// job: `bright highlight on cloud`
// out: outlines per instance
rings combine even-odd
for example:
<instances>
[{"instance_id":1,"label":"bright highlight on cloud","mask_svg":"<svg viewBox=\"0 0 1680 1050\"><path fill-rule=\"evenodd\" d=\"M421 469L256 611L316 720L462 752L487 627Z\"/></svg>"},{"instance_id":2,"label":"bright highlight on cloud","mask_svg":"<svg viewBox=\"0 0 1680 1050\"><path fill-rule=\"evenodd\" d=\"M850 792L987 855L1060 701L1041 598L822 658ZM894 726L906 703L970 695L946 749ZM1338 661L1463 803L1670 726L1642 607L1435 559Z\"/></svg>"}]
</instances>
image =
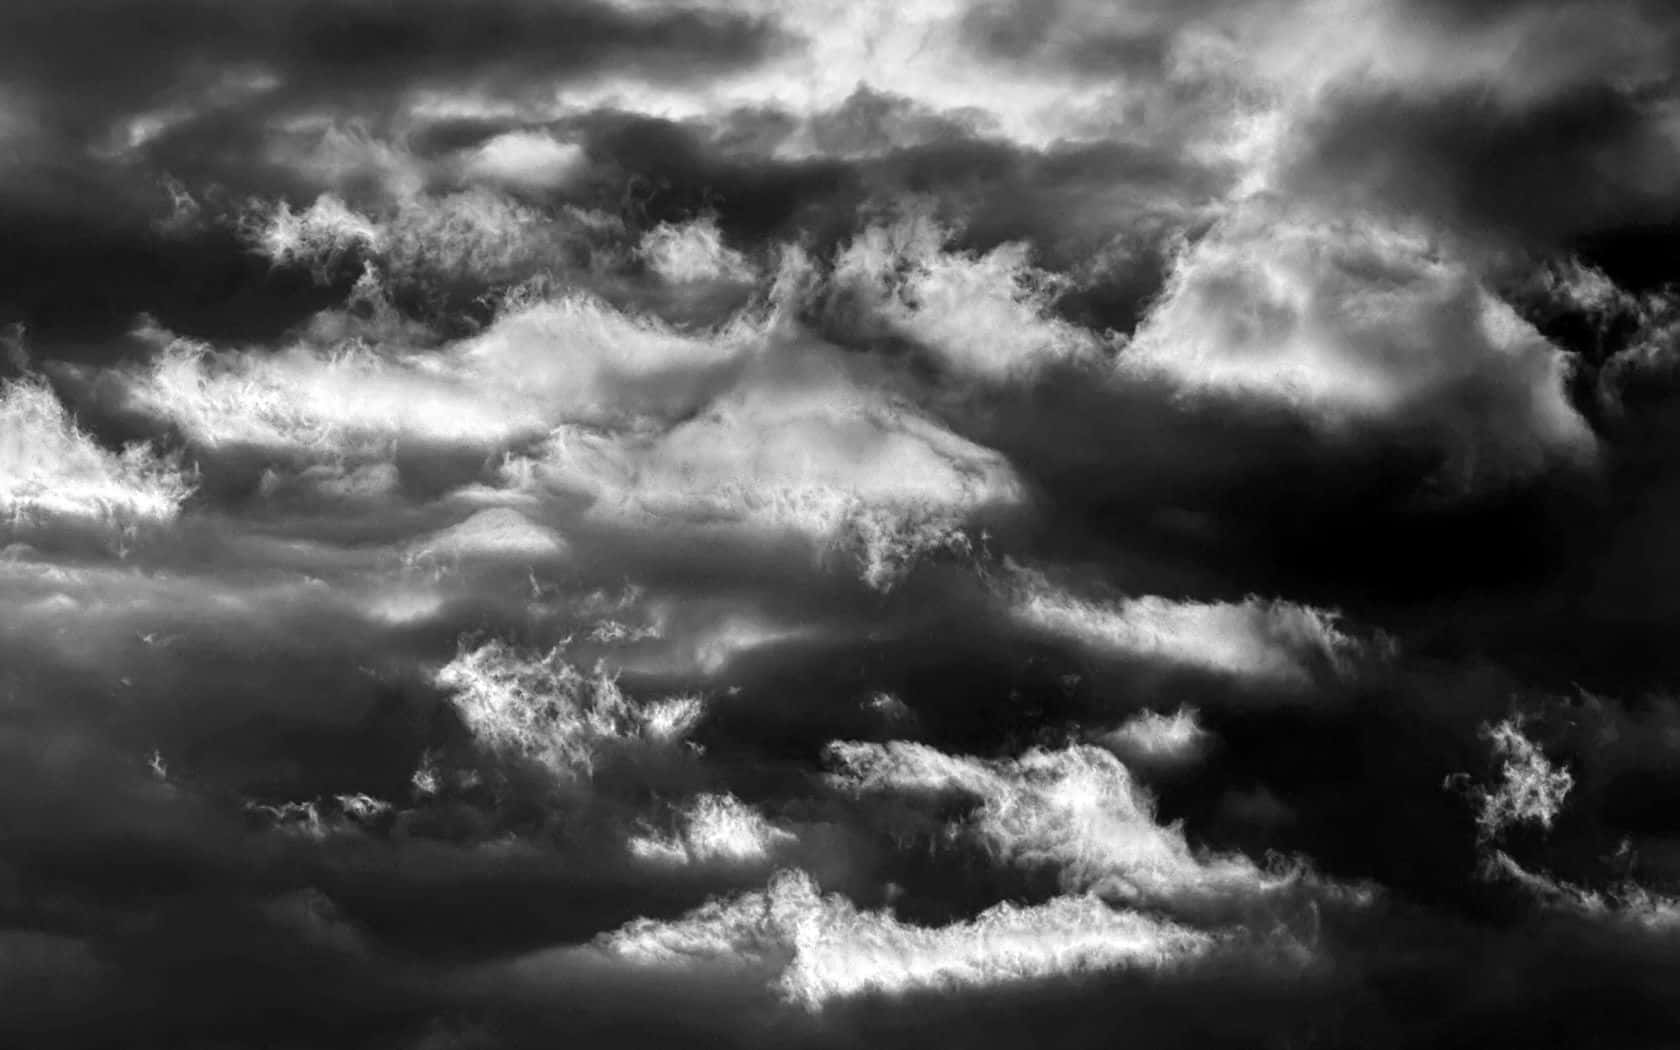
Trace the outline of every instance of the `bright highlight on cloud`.
<instances>
[{"instance_id":1,"label":"bright highlight on cloud","mask_svg":"<svg viewBox=\"0 0 1680 1050\"><path fill-rule=\"evenodd\" d=\"M130 444L119 453L104 449L84 432L45 383L27 379L6 382L0 393L0 516L7 518L12 529L50 526L103 525L124 526L167 522L175 516L194 487L189 474L142 443Z\"/></svg>"},{"instance_id":2,"label":"bright highlight on cloud","mask_svg":"<svg viewBox=\"0 0 1680 1050\"><path fill-rule=\"evenodd\" d=\"M1069 639L1096 652L1123 658L1163 661L1274 685L1305 685L1323 674L1336 672L1359 653L1359 643L1339 629L1334 613L1279 600L1267 601L1252 596L1240 602L1182 602L1151 595L1105 603L1087 601L1055 589L1047 581L1027 573L1011 608L1015 618L1028 627Z\"/></svg>"},{"instance_id":3,"label":"bright highlight on cloud","mask_svg":"<svg viewBox=\"0 0 1680 1050\"><path fill-rule=\"evenodd\" d=\"M772 824L733 795L699 795L680 812L678 829L671 835L649 834L636 836L629 841L630 852L639 859L650 863L676 865L717 863L730 864L756 864L769 860L775 852L797 840L795 835Z\"/></svg>"},{"instance_id":4,"label":"bright highlight on cloud","mask_svg":"<svg viewBox=\"0 0 1680 1050\"><path fill-rule=\"evenodd\" d=\"M1047 365L1093 358L1099 355L1103 340L1050 314L1050 300L1058 282L1055 276L1030 265L1028 245L1016 242L1002 245L979 257L947 248L953 233L928 216L913 214L890 226L873 226L859 235L836 257L831 279L845 309L857 311L872 324L892 329L924 345L936 361L960 375L994 383L1024 380Z\"/></svg>"},{"instance_id":5,"label":"bright highlight on cloud","mask_svg":"<svg viewBox=\"0 0 1680 1050\"><path fill-rule=\"evenodd\" d=\"M1176 765L1196 761L1207 748L1211 734L1200 724L1195 708L1183 707L1169 714L1145 711L1097 738L1100 743L1114 751L1125 762L1131 765Z\"/></svg>"},{"instance_id":6,"label":"bright highlight on cloud","mask_svg":"<svg viewBox=\"0 0 1680 1050\"><path fill-rule=\"evenodd\" d=\"M1153 802L1120 761L1107 751L1080 746L1058 751L1033 750L1014 760L987 761L946 755L924 745L895 742L886 745L842 742L827 749L836 784L852 791L902 793L927 799L949 794L973 798L979 805L961 829L1001 861L1029 868L1044 866L1059 871L1062 884L1069 892L1092 892L1107 898L1154 905L1264 892L1289 884L1289 876L1265 873L1244 858L1201 854L1191 848L1180 827L1156 823Z\"/></svg>"},{"instance_id":7,"label":"bright highlight on cloud","mask_svg":"<svg viewBox=\"0 0 1680 1050\"><path fill-rule=\"evenodd\" d=\"M786 358L771 363L704 413L661 432L613 431L575 426L556 428L538 457L512 461L503 473L520 490L583 494L592 500L591 515L637 527L734 527L808 537L822 547L856 552L864 578L873 586L888 587L921 552L965 547L961 530L967 516L990 509L1007 509L1021 499L1020 487L1004 457L959 437L877 391L855 384L833 365L785 350Z\"/></svg>"},{"instance_id":8,"label":"bright highlight on cloud","mask_svg":"<svg viewBox=\"0 0 1680 1050\"><path fill-rule=\"evenodd\" d=\"M701 716L700 702L687 699L666 702L680 705L675 712L667 706L638 704L626 697L615 679L603 668L588 674L567 663L558 649L542 654L522 654L494 640L474 649L464 649L436 674L437 684L451 691L453 705L474 737L490 751L534 763L564 782L588 778L597 762L615 750L633 746L663 746L678 742Z\"/></svg>"},{"instance_id":9,"label":"bright highlight on cloud","mask_svg":"<svg viewBox=\"0 0 1680 1050\"><path fill-rule=\"evenodd\" d=\"M1575 782L1568 769L1555 767L1534 742L1524 735L1519 722L1507 720L1485 729L1495 757L1501 760L1499 781L1489 789L1480 793L1476 820L1484 837L1496 837L1507 827L1529 822L1550 827Z\"/></svg>"},{"instance_id":10,"label":"bright highlight on cloud","mask_svg":"<svg viewBox=\"0 0 1680 1050\"><path fill-rule=\"evenodd\" d=\"M1466 473L1525 474L1551 458L1590 454L1592 435L1565 395L1568 358L1480 284L1470 265L1424 234L1363 221L1302 215L1257 201L1244 203L1181 254L1162 294L1123 356L1126 367L1167 375L1190 392L1212 392L1291 405L1333 426L1363 420L1417 426L1458 460Z\"/></svg>"},{"instance_id":11,"label":"bright highlight on cloud","mask_svg":"<svg viewBox=\"0 0 1680 1050\"><path fill-rule=\"evenodd\" d=\"M714 902L672 922L640 920L601 938L599 950L636 965L663 968L717 967L766 973L782 996L812 1011L834 1001L867 994L902 995L910 992L1002 987L1124 968L1154 969L1197 958L1216 944L1210 936L1134 912L1118 911L1094 897L1065 897L1027 908L1003 903L967 922L934 928L913 927L881 912L861 912L840 897L821 894L811 878L800 871L778 872L766 890Z\"/></svg>"}]
</instances>

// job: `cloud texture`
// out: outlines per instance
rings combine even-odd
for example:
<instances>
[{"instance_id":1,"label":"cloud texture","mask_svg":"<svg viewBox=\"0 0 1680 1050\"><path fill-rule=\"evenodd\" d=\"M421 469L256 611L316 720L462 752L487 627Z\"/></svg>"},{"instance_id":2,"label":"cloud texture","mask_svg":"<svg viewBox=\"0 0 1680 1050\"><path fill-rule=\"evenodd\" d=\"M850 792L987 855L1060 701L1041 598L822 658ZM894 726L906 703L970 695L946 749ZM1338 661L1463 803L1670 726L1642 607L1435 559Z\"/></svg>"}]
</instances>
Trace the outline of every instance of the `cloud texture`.
<instances>
[{"instance_id":1,"label":"cloud texture","mask_svg":"<svg viewBox=\"0 0 1680 1050\"><path fill-rule=\"evenodd\" d=\"M1669 1046L1680 1040L1680 712L1673 691L1680 368L1680 15L1656 0L1055 0L425 0L19 1L0 13L0 1044L39 1047L525 1048L556 1045L971 1046Z\"/></svg>"}]
</instances>

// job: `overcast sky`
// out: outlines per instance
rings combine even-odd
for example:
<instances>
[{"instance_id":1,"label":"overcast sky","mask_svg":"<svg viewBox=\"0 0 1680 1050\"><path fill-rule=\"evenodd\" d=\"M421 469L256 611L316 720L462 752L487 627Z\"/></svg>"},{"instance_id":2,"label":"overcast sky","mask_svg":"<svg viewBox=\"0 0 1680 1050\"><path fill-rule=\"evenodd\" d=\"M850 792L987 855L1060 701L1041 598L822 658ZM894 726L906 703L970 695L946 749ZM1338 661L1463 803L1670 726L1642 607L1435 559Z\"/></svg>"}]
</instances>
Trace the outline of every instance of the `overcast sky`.
<instances>
[{"instance_id":1,"label":"overcast sky","mask_svg":"<svg viewBox=\"0 0 1680 1050\"><path fill-rule=\"evenodd\" d=\"M492 1050L532 1047L1674 1047L1680 1023L1680 290L1680 6L1655 0L11 0L0 23L0 1044L37 1048Z\"/></svg>"}]
</instances>

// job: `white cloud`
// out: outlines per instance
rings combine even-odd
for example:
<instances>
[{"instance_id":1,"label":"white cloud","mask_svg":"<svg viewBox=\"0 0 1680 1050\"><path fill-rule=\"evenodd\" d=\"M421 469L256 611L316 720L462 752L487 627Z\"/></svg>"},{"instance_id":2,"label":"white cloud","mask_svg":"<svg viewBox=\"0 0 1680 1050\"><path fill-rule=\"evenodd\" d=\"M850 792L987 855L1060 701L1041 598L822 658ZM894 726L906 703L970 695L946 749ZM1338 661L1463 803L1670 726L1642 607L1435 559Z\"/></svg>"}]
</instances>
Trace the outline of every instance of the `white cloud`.
<instances>
[{"instance_id":1,"label":"white cloud","mask_svg":"<svg viewBox=\"0 0 1680 1050\"><path fill-rule=\"evenodd\" d=\"M1541 904L1557 911L1653 933L1671 935L1680 928L1680 900L1651 892L1631 882L1626 882L1602 892L1557 879L1543 873L1528 870L1502 850L1495 850L1483 861L1482 877L1507 880L1523 888Z\"/></svg>"},{"instance_id":2,"label":"white cloud","mask_svg":"<svg viewBox=\"0 0 1680 1050\"><path fill-rule=\"evenodd\" d=\"M355 211L336 195L322 194L303 212L294 212L286 201L281 201L267 208L261 218L247 219L247 233L261 252L278 265L307 265L322 275L350 254L358 251L377 252L382 249L386 238L385 230L370 218Z\"/></svg>"},{"instance_id":3,"label":"white cloud","mask_svg":"<svg viewBox=\"0 0 1680 1050\"><path fill-rule=\"evenodd\" d=\"M1492 726L1483 726L1483 734L1490 742L1494 755L1502 760L1499 782L1490 788L1475 790L1474 797L1477 804L1477 822L1483 837L1496 837L1511 825L1534 822L1549 829L1575 782L1568 769L1555 767L1538 746L1523 734L1521 720L1506 720Z\"/></svg>"},{"instance_id":4,"label":"white cloud","mask_svg":"<svg viewBox=\"0 0 1680 1050\"><path fill-rule=\"evenodd\" d=\"M785 870L772 879L767 890L711 902L672 922L640 919L597 940L599 952L644 968L726 970L764 975L786 999L813 1011L832 1001L867 994L899 995L914 991L997 987L1123 968L1156 969L1200 957L1217 943L1212 936L1135 912L1117 910L1091 896L1063 897L1035 906L998 905L972 920L934 929L909 925L884 912L861 912L838 895L822 896L808 874Z\"/></svg>"},{"instance_id":5,"label":"white cloud","mask_svg":"<svg viewBox=\"0 0 1680 1050\"><path fill-rule=\"evenodd\" d=\"M1022 624L1116 656L1159 660L1272 684L1305 686L1326 670L1340 670L1359 650L1358 643L1337 628L1338 614L1285 601L1249 597L1240 602L1175 601L1154 595L1107 602L1086 601L1056 589L1037 573L1019 572L1011 607L1012 614Z\"/></svg>"},{"instance_id":6,"label":"white cloud","mask_svg":"<svg viewBox=\"0 0 1680 1050\"><path fill-rule=\"evenodd\" d=\"M692 725L699 712L691 698L677 698L676 706L639 704L626 697L611 674L601 667L586 675L565 660L559 647L546 653L526 654L495 640L473 649L464 649L435 675L438 684L452 692L451 701L474 737L489 750L534 762L564 781L589 777L600 757L614 750L639 743L654 746L672 744Z\"/></svg>"},{"instance_id":7,"label":"white cloud","mask_svg":"<svg viewBox=\"0 0 1680 1050\"><path fill-rule=\"evenodd\" d=\"M628 315L586 294L513 296L484 332L438 348L414 347L398 328L326 342L320 326L281 350L217 351L150 327L139 333L159 348L149 363L128 369L121 381L128 409L176 424L199 449L253 447L293 461L294 472L326 464L347 478L362 477L369 464L389 463L403 443L465 446L491 453L523 445L531 450L506 459L496 501L520 503L522 511L579 514L616 529L731 530L737 537L797 538L824 554L838 551L855 560L865 581L884 591L928 552L965 553L971 516L1018 507L1025 493L1005 457L945 429L895 392L875 361L854 359L815 339L788 315L780 298L706 334L684 334L659 321ZM279 476L267 488L287 489Z\"/></svg>"},{"instance_id":8,"label":"white cloud","mask_svg":"<svg viewBox=\"0 0 1680 1050\"><path fill-rule=\"evenodd\" d=\"M429 354L401 344L370 345L358 339L330 346L303 341L280 351L220 351L149 328L140 334L161 347L151 364L127 377L126 392L130 408L177 423L199 446L251 445L280 452L328 457L388 455L391 443L400 439L496 447L519 438L537 437L564 420L594 421L691 410L704 395L705 377L752 347L746 326L709 338L683 336L654 321L629 317L590 297L575 295L511 305L485 332Z\"/></svg>"},{"instance_id":9,"label":"white cloud","mask_svg":"<svg viewBox=\"0 0 1680 1050\"><path fill-rule=\"evenodd\" d=\"M619 232L618 219L568 206L542 210L485 187L474 187L440 196L406 191L372 213L354 210L337 194L323 193L306 209L295 213L285 201L255 204L242 222L244 233L257 250L277 264L307 266L322 279L348 257L375 258L390 275L407 279L452 278L493 285L515 283L542 271L567 272Z\"/></svg>"},{"instance_id":10,"label":"white cloud","mask_svg":"<svg viewBox=\"0 0 1680 1050\"><path fill-rule=\"evenodd\" d=\"M630 71L616 76L611 70L589 81L565 85L556 95L561 113L610 108L640 112L678 121L773 105L805 124L841 108L861 84L877 92L906 97L923 107L1034 149L1127 131L1126 117L1138 118L1161 92L1152 77L1131 77L1120 67L1098 81L1058 63L1016 65L1004 70L978 51L963 26L974 6L965 0L799 0L702 0L735 14L756 13L771 18L804 44L737 71L721 73L702 84L660 85ZM824 137L803 126L782 148L782 156L795 159L819 152Z\"/></svg>"},{"instance_id":11,"label":"white cloud","mask_svg":"<svg viewBox=\"0 0 1680 1050\"><path fill-rule=\"evenodd\" d=\"M1169 715L1147 710L1132 718L1116 729L1100 735L1097 739L1127 762L1142 765L1177 765L1194 761L1206 750L1211 734L1200 725L1197 711L1190 707L1181 707Z\"/></svg>"},{"instance_id":12,"label":"white cloud","mask_svg":"<svg viewBox=\"0 0 1680 1050\"><path fill-rule=\"evenodd\" d=\"M481 510L459 523L412 542L407 549L404 559L413 564L445 566L468 560L494 560L527 563L552 561L564 558L569 548L559 533L535 523L517 510L502 507Z\"/></svg>"},{"instance_id":13,"label":"white cloud","mask_svg":"<svg viewBox=\"0 0 1680 1050\"><path fill-rule=\"evenodd\" d=\"M1012 761L950 756L925 745L896 741L884 744L853 742L832 743L827 751L836 784L851 791L936 796L953 792L975 798L980 804L960 829L1004 862L1023 867L1045 866L1059 871L1064 889L1148 904L1192 903L1267 892L1291 884L1293 875L1265 873L1241 856L1203 855L1191 848L1180 826L1157 824L1152 800L1115 756L1095 747L1075 746L1059 751L1033 750Z\"/></svg>"},{"instance_id":14,"label":"white cloud","mask_svg":"<svg viewBox=\"0 0 1680 1050\"><path fill-rule=\"evenodd\" d=\"M637 251L652 270L664 280L678 284L718 281L744 283L753 281L757 275L753 266L742 254L725 244L714 216L705 216L683 224L660 223L644 235Z\"/></svg>"},{"instance_id":15,"label":"white cloud","mask_svg":"<svg viewBox=\"0 0 1680 1050\"><path fill-rule=\"evenodd\" d=\"M651 833L634 835L628 842L629 851L640 860L662 865L732 864L743 865L766 863L778 851L797 841L794 834L776 826L731 794L703 794L695 798L680 810L676 832L669 834Z\"/></svg>"},{"instance_id":16,"label":"white cloud","mask_svg":"<svg viewBox=\"0 0 1680 1050\"><path fill-rule=\"evenodd\" d=\"M1565 396L1569 359L1479 283L1473 268L1424 236L1360 219L1329 219L1257 198L1245 201L1181 254L1164 291L1121 358L1123 372L1166 377L1190 393L1212 392L1294 407L1328 427L1383 421L1423 430L1454 457L1454 469L1465 479L1528 474L1554 458L1585 458L1595 450L1594 436Z\"/></svg>"},{"instance_id":17,"label":"white cloud","mask_svg":"<svg viewBox=\"0 0 1680 1050\"><path fill-rule=\"evenodd\" d=\"M265 161L294 170L316 184L340 188L374 179L393 198L416 194L427 178L421 161L405 147L377 138L361 120L345 120L323 112L295 114L270 123L264 147Z\"/></svg>"},{"instance_id":18,"label":"white cloud","mask_svg":"<svg viewBox=\"0 0 1680 1050\"><path fill-rule=\"evenodd\" d=\"M361 793L335 795L331 798L273 803L246 802L244 808L247 813L265 817L270 828L282 833L319 841L335 836L354 835L364 826L392 812L394 807L389 802Z\"/></svg>"},{"instance_id":19,"label":"white cloud","mask_svg":"<svg viewBox=\"0 0 1680 1050\"><path fill-rule=\"evenodd\" d=\"M971 513L1018 504L1023 493L1006 459L941 427L885 392L856 383L833 360L785 347L700 415L663 430L618 430L565 426L555 429L539 457L513 460L505 472L509 484L518 489L592 496L591 516L645 527L728 528L804 536L822 547L856 552L866 581L885 589L920 555L930 550L964 550L963 522Z\"/></svg>"},{"instance_id":20,"label":"white cloud","mask_svg":"<svg viewBox=\"0 0 1680 1050\"><path fill-rule=\"evenodd\" d=\"M960 374L995 383L1024 377L1048 363L1096 357L1102 344L1088 332L1050 315L1050 299L1056 289L1056 277L1030 265L1028 245L1008 242L982 255L946 250L952 233L924 214L912 213L889 226L872 226L858 235L836 258L832 279L838 290L856 298L873 324L885 322L927 347L942 365Z\"/></svg>"},{"instance_id":21,"label":"white cloud","mask_svg":"<svg viewBox=\"0 0 1680 1050\"><path fill-rule=\"evenodd\" d=\"M160 456L144 444L131 444L119 453L105 449L83 431L45 383L26 379L0 384L0 524L12 529L71 523L120 526L166 522L174 518L195 486L192 479L176 464Z\"/></svg>"},{"instance_id":22,"label":"white cloud","mask_svg":"<svg viewBox=\"0 0 1680 1050\"><path fill-rule=\"evenodd\" d=\"M553 189L562 187L578 176L586 161L584 150L576 143L562 141L549 134L538 131L514 131L495 136L467 156L462 165L463 173L469 177L529 189Z\"/></svg>"}]
</instances>

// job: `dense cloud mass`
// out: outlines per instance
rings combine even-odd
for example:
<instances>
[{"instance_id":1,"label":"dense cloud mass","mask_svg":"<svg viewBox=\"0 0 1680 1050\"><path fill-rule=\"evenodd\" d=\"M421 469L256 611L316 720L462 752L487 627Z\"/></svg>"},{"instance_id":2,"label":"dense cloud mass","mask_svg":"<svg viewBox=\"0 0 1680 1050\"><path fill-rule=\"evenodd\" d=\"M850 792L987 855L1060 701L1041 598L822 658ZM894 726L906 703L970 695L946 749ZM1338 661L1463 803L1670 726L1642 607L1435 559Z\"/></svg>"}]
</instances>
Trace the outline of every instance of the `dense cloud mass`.
<instances>
[{"instance_id":1,"label":"dense cloud mass","mask_svg":"<svg viewBox=\"0 0 1680 1050\"><path fill-rule=\"evenodd\" d=\"M21 0L0 6L0 1035L3 1046L476 1050L574 1046L1670 1047L1680 1043L1680 661L1669 638L1680 622L1680 403L1680 9L1658 0L318 0Z\"/></svg>"}]
</instances>

